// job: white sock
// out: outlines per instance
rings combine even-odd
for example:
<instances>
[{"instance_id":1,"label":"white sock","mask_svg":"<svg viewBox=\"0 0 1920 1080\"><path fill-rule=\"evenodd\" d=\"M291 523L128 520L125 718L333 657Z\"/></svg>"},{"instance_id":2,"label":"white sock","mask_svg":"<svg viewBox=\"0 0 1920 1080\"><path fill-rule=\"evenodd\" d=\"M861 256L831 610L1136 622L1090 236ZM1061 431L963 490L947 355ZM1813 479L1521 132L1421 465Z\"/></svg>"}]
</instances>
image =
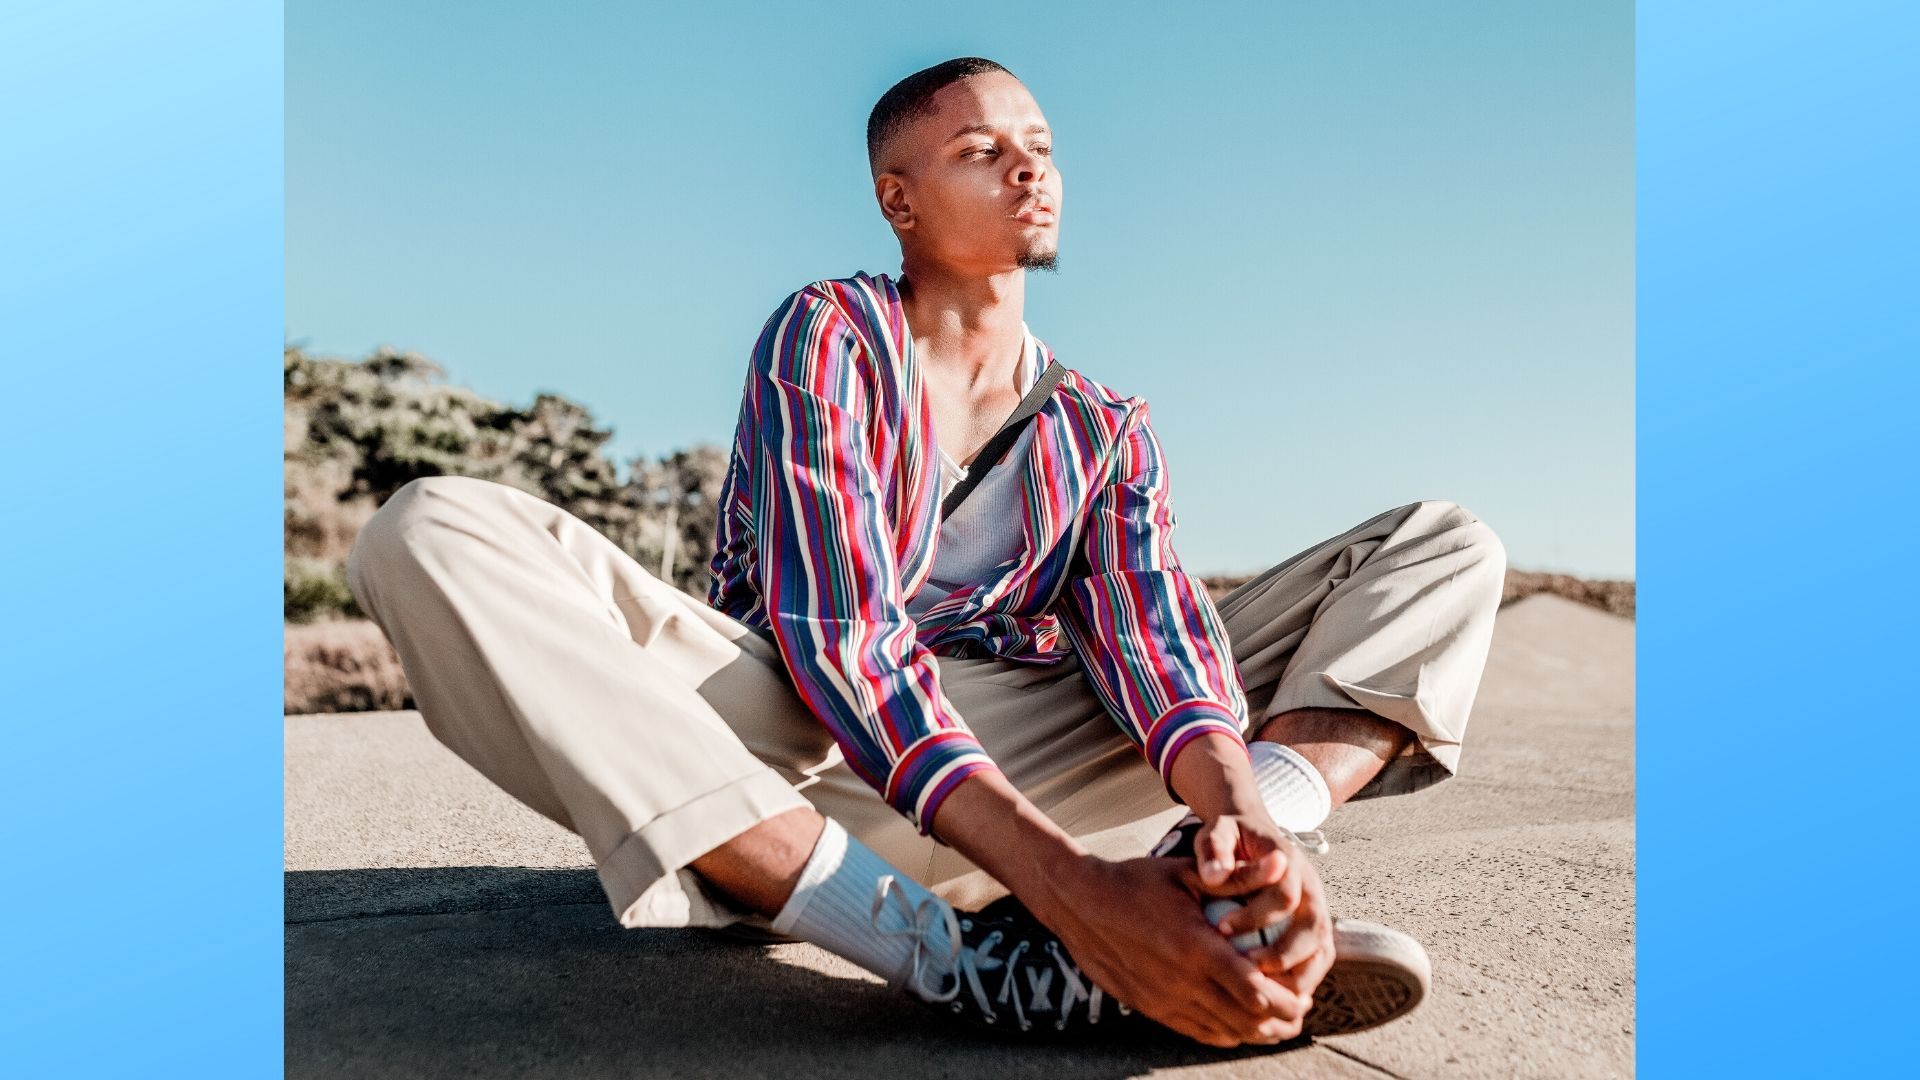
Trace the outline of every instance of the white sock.
<instances>
[{"instance_id":1,"label":"white sock","mask_svg":"<svg viewBox=\"0 0 1920 1080\"><path fill-rule=\"evenodd\" d=\"M1331 796L1324 778L1308 760L1289 747L1272 742L1256 741L1249 744L1253 774L1264 803L1276 823L1295 833L1304 833L1318 828L1331 812ZM1198 815L1188 814L1150 852L1156 856L1166 855L1184 842L1196 830L1200 822Z\"/></svg>"},{"instance_id":2,"label":"white sock","mask_svg":"<svg viewBox=\"0 0 1920 1080\"><path fill-rule=\"evenodd\" d=\"M830 818L789 899L772 923L773 930L806 940L885 979L890 987L926 996L921 987L939 987L951 971L951 948L947 915L951 906L892 866ZM917 973L914 966L916 947L920 955ZM876 915L876 898L885 893Z\"/></svg>"},{"instance_id":3,"label":"white sock","mask_svg":"<svg viewBox=\"0 0 1920 1080\"><path fill-rule=\"evenodd\" d=\"M1256 741L1249 744L1255 780L1270 814L1278 825L1297 833L1315 830L1326 820L1331 810L1330 792L1324 778L1308 760L1290 747L1268 741Z\"/></svg>"}]
</instances>

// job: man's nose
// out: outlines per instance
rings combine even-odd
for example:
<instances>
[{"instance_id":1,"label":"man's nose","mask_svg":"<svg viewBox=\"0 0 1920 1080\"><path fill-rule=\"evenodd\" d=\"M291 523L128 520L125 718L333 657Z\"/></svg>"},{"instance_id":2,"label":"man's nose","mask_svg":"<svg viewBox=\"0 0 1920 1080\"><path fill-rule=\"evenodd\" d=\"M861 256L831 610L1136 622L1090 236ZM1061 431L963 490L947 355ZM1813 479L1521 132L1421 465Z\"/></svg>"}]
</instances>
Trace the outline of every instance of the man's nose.
<instances>
[{"instance_id":1,"label":"man's nose","mask_svg":"<svg viewBox=\"0 0 1920 1080\"><path fill-rule=\"evenodd\" d=\"M1029 150L1022 150L1020 158L1014 163L1013 174L1015 184L1030 184L1046 178L1048 170L1045 158Z\"/></svg>"}]
</instances>

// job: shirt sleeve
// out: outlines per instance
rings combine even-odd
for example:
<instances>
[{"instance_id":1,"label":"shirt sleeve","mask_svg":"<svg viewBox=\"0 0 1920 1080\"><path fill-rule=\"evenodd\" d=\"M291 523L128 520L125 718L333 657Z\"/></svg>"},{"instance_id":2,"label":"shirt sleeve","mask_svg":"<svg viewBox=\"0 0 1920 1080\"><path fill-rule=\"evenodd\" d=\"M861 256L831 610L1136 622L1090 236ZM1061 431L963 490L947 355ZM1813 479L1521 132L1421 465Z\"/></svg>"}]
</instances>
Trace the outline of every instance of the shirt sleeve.
<instances>
[{"instance_id":1,"label":"shirt sleeve","mask_svg":"<svg viewBox=\"0 0 1920 1080\"><path fill-rule=\"evenodd\" d=\"M872 461L866 424L877 406L861 366L869 361L844 312L814 287L792 295L770 318L755 348L747 392L754 465L748 478L753 523L759 545L758 574L774 638L800 696L832 734L853 771L926 834L941 802L964 778L996 768L942 691L935 656L918 641L914 620L906 613L883 487Z\"/></svg>"},{"instance_id":2,"label":"shirt sleeve","mask_svg":"<svg viewBox=\"0 0 1920 1080\"><path fill-rule=\"evenodd\" d=\"M1164 780L1181 747L1200 734L1219 732L1244 743L1247 705L1225 626L1202 581L1183 570L1170 541L1176 522L1162 449L1150 426L1147 404L1142 400L1130 415L1102 488L1094 496L1075 573L1065 588L1062 625L1082 659L1094 691Z\"/></svg>"}]
</instances>

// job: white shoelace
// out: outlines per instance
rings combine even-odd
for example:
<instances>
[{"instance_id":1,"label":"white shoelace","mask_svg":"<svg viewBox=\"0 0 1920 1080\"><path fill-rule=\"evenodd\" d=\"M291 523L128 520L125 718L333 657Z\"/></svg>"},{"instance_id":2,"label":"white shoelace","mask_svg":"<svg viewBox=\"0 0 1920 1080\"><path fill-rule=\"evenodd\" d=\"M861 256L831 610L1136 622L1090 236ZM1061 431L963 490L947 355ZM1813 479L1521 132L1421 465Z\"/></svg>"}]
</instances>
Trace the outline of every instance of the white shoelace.
<instances>
[{"instance_id":1,"label":"white shoelace","mask_svg":"<svg viewBox=\"0 0 1920 1080\"><path fill-rule=\"evenodd\" d=\"M1088 982L1055 941L1046 942L1046 952L1055 963L1055 969L1028 970L1025 1000L1014 976L1032 942L1021 939L1003 959L992 954L1004 939L1002 931L992 931L974 947L964 945L961 924L950 906L930 895L916 904L895 887L893 875L885 875L877 885L871 919L876 931L889 936L912 935L912 956L905 986L928 1002L954 1002L965 988L989 1024L998 1021L995 1005L1010 1005L1022 1031L1032 1027L1026 1012L1056 1012L1056 1028L1064 1030L1075 1002L1087 1002L1089 1023L1099 1023L1106 997L1101 988ZM944 918L949 936L948 966L952 984L943 988L927 986L923 971L928 934L937 918ZM883 925L883 913L891 896L894 910L906 925L890 928ZM981 975L1003 972L997 994L990 993ZM1057 1010L1049 996L1056 972L1060 975L1061 992Z\"/></svg>"},{"instance_id":2,"label":"white shoelace","mask_svg":"<svg viewBox=\"0 0 1920 1080\"><path fill-rule=\"evenodd\" d=\"M890 937L909 936L911 940L911 960L905 986L928 1001L948 1001L957 995L959 984L948 990L932 989L926 986L922 972L929 933L937 919L945 919L951 953L947 959L949 971L954 969L963 950L961 931L952 907L930 894L917 903L908 899L903 891L895 888L895 877L889 873L878 880L870 920L877 932ZM889 928L883 925L882 914L890 897L894 900L894 910L901 916L904 926Z\"/></svg>"}]
</instances>

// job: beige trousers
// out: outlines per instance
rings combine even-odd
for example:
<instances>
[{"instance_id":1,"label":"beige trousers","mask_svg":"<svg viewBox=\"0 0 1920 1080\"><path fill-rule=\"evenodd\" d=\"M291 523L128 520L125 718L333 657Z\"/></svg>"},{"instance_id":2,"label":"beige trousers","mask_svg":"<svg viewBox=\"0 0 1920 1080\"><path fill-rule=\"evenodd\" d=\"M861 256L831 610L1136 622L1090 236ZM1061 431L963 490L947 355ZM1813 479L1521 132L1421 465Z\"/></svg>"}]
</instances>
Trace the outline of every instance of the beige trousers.
<instances>
[{"instance_id":1,"label":"beige trousers","mask_svg":"<svg viewBox=\"0 0 1920 1080\"><path fill-rule=\"evenodd\" d=\"M795 694L775 647L743 624L657 579L592 528L558 507L501 483L441 476L407 483L362 529L346 567L353 595L394 644L427 726L439 740L500 787L585 840L615 914L624 926L719 926L750 919L686 868L696 858L767 818L810 803L902 870L964 908L1005 892L954 850L921 835L848 769L831 737ZM1506 560L1496 537L1474 517L1449 502L1420 502L1381 515L1258 575L1219 604L1254 722L1300 707L1364 708L1408 727L1417 738L1358 797L1410 792L1452 775L1488 648ZM944 692L1016 788L1092 850L1114 858L1142 854L1180 815L1157 775L1109 717L1074 658L1044 666L987 658L938 660Z\"/></svg>"}]
</instances>

